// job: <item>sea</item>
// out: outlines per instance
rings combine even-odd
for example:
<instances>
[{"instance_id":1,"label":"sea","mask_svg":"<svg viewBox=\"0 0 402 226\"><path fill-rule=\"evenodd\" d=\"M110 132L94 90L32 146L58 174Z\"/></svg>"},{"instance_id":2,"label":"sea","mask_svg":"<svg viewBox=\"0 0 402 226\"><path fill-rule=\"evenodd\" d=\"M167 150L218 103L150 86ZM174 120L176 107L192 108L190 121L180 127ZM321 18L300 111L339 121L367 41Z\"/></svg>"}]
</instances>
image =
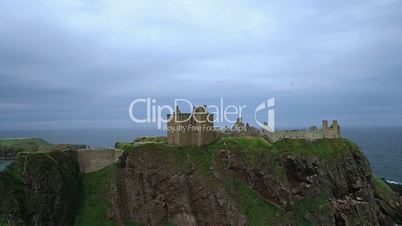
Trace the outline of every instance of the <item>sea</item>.
<instances>
[{"instance_id":1,"label":"sea","mask_svg":"<svg viewBox=\"0 0 402 226\"><path fill-rule=\"evenodd\" d=\"M4 170L12 161L8 160L0 160L0 172Z\"/></svg>"},{"instance_id":2,"label":"sea","mask_svg":"<svg viewBox=\"0 0 402 226\"><path fill-rule=\"evenodd\" d=\"M343 128L342 133L343 137L347 138L358 144L367 157L374 173L378 176L394 182L402 183L402 171L400 168L402 165L402 127L377 127L375 128ZM117 141L133 141L137 136L156 135L164 135L164 131L157 131L149 129L143 129L139 130L133 129L84 129L66 130L60 129L58 130L0 130L0 138L31 137L40 137L51 143L59 143L86 144L92 147L113 147ZM0 161L0 172L4 169L6 165L10 164L10 161Z\"/></svg>"}]
</instances>

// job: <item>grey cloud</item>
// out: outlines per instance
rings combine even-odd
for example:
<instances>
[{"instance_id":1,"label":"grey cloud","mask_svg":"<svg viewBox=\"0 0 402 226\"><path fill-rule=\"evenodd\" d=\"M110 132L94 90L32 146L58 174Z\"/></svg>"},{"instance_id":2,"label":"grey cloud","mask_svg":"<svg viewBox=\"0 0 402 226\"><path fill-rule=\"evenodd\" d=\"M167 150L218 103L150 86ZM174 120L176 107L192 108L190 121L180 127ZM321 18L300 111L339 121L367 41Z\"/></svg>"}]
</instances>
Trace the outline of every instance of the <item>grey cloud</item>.
<instances>
[{"instance_id":1,"label":"grey cloud","mask_svg":"<svg viewBox=\"0 0 402 226\"><path fill-rule=\"evenodd\" d=\"M336 118L351 126L364 126L370 118L377 125L388 125L400 119L402 92L400 88L402 67L400 61L402 50L402 16L399 11L402 3L396 0L368 1L271 1L267 2L255 1L118 1L59 1L55 2L18 0L0 2L0 128L99 127L131 127L127 112L128 104L136 97L155 97L166 104L174 98L188 98L200 103L213 103L221 97L238 104L254 105L272 96L277 97L277 117L279 126L301 126L327 118Z\"/></svg>"}]
</instances>

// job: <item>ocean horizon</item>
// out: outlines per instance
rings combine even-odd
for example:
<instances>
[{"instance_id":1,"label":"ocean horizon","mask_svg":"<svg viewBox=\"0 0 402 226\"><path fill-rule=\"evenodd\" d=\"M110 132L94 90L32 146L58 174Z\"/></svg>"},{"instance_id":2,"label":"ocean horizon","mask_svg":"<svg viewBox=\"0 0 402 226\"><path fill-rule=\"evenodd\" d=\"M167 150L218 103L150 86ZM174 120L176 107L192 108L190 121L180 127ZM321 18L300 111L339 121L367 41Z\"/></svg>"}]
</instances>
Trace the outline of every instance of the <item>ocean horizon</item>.
<instances>
[{"instance_id":1,"label":"ocean horizon","mask_svg":"<svg viewBox=\"0 0 402 226\"><path fill-rule=\"evenodd\" d=\"M360 146L367 158L374 173L378 176L398 183L402 182L402 172L399 168L402 164L402 131L402 127L374 127L370 128L342 128L342 136L351 140ZM0 130L0 138L10 138L33 137L42 138L51 143L56 144L86 144L92 147L114 147L114 144L119 141L131 141L140 136L146 136L165 135L164 131L153 129L55 129L49 130ZM5 161L0 162L0 169L4 167Z\"/></svg>"}]
</instances>

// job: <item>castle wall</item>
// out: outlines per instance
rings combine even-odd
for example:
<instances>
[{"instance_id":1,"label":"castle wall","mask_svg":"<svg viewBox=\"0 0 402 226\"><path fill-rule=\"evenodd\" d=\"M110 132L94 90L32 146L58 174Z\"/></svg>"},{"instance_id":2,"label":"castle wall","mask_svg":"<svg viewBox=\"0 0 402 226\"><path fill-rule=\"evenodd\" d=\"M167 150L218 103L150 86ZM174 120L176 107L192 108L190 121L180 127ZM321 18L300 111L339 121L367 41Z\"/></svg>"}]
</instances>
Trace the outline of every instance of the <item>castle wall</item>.
<instances>
[{"instance_id":1,"label":"castle wall","mask_svg":"<svg viewBox=\"0 0 402 226\"><path fill-rule=\"evenodd\" d=\"M268 131L263 131L263 135L273 142L275 142L284 139L299 139L314 140L326 138L330 139L337 138L341 138L340 127L336 120L334 120L332 125L328 128L328 121L323 119L322 124L322 129L314 128L313 127L307 130L288 130L276 131L272 133Z\"/></svg>"},{"instance_id":2,"label":"castle wall","mask_svg":"<svg viewBox=\"0 0 402 226\"><path fill-rule=\"evenodd\" d=\"M274 142L284 139L300 139L313 140L320 139L324 138L324 135L323 130L319 129L314 131L302 130L292 130L276 131L273 133L269 133L264 134L267 135L270 140Z\"/></svg>"},{"instance_id":3,"label":"castle wall","mask_svg":"<svg viewBox=\"0 0 402 226\"><path fill-rule=\"evenodd\" d=\"M122 154L123 150L119 149L79 149L77 152L77 158L81 172L86 173L93 172L99 170L116 162L121 154Z\"/></svg>"}]
</instances>

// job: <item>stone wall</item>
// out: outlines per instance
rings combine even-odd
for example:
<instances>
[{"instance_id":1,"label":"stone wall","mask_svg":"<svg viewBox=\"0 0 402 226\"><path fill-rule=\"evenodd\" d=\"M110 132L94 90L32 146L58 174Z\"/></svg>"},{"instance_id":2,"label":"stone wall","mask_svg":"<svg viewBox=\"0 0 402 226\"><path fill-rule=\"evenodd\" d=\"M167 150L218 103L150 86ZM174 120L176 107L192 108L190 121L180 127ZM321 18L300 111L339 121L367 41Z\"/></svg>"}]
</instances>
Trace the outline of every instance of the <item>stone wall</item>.
<instances>
[{"instance_id":1,"label":"stone wall","mask_svg":"<svg viewBox=\"0 0 402 226\"><path fill-rule=\"evenodd\" d=\"M308 129L296 130L278 130L272 133L272 132L262 130L263 135L271 141L274 142L284 139L299 139L314 140L326 138L330 139L337 138L341 137L341 130L340 126L335 119L329 128L327 120L322 120L322 128L318 128L313 126Z\"/></svg>"},{"instance_id":2,"label":"stone wall","mask_svg":"<svg viewBox=\"0 0 402 226\"><path fill-rule=\"evenodd\" d=\"M93 172L101 169L107 166L116 162L122 153L124 151L120 149L79 149L77 152L77 158L81 172L86 173Z\"/></svg>"}]
</instances>

